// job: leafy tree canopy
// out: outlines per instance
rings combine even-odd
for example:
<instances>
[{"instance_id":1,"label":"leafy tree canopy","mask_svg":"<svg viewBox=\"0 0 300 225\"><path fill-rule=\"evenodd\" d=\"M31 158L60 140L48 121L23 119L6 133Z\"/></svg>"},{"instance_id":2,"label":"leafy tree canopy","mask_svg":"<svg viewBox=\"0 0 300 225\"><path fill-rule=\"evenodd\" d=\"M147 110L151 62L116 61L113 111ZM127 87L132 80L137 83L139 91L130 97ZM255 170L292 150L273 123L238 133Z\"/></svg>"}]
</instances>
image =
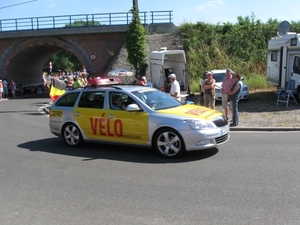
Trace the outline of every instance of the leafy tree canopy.
<instances>
[{"instance_id":1,"label":"leafy tree canopy","mask_svg":"<svg viewBox=\"0 0 300 225\"><path fill-rule=\"evenodd\" d=\"M198 78L205 70L212 69L219 69L230 68L240 73L244 76L255 73L256 74L266 74L266 69L268 46L268 41L273 37L277 36L277 29L280 22L278 20L270 19L265 24L255 18L254 13L250 16L243 17L239 16L237 19L237 23L209 24L199 22L195 24L187 23L183 24L179 27L181 38L181 40L187 55L187 66L190 78ZM299 33L300 31L300 23L292 21L291 24L291 31Z\"/></svg>"},{"instance_id":2,"label":"leafy tree canopy","mask_svg":"<svg viewBox=\"0 0 300 225\"><path fill-rule=\"evenodd\" d=\"M70 26L70 24L66 24L65 27L80 27L93 26L97 26L101 25L99 21L91 21L78 20L74 21Z\"/></svg>"},{"instance_id":3,"label":"leafy tree canopy","mask_svg":"<svg viewBox=\"0 0 300 225\"><path fill-rule=\"evenodd\" d=\"M52 62L52 72L57 72L58 70L67 71L71 72L80 70L82 68L82 64L79 61L76 56L71 53L67 51L62 51L58 53L57 53L50 57L49 61L44 65L44 71L49 72L49 62Z\"/></svg>"},{"instance_id":4,"label":"leafy tree canopy","mask_svg":"<svg viewBox=\"0 0 300 225\"><path fill-rule=\"evenodd\" d=\"M129 26L126 37L125 42L125 46L127 50L128 54L128 60L129 62L133 67L135 71L136 76L139 77L144 76L148 67L147 60L146 38L145 30L140 21L139 14L138 16L138 11L132 9L131 11L133 16L132 21Z\"/></svg>"}]
</instances>

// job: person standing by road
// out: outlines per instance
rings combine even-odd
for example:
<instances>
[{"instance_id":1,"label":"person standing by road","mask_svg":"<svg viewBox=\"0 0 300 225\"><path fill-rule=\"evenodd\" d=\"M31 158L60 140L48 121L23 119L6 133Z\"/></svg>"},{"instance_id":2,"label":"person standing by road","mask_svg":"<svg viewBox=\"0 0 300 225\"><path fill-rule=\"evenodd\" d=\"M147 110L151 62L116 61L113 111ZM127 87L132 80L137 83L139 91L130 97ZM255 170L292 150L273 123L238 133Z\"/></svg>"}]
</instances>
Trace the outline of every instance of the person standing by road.
<instances>
[{"instance_id":1,"label":"person standing by road","mask_svg":"<svg viewBox=\"0 0 300 225\"><path fill-rule=\"evenodd\" d=\"M14 97L15 99L16 95L16 84L13 79L12 79L9 84L11 91L12 97Z\"/></svg>"},{"instance_id":2,"label":"person standing by road","mask_svg":"<svg viewBox=\"0 0 300 225\"><path fill-rule=\"evenodd\" d=\"M238 106L239 96L241 85L239 81L240 81L240 77L237 73L233 75L234 84L232 86L229 93L228 94L232 103L232 112L233 116L232 119L232 123L229 125L232 126L237 126L239 121L238 110Z\"/></svg>"},{"instance_id":3,"label":"person standing by road","mask_svg":"<svg viewBox=\"0 0 300 225\"><path fill-rule=\"evenodd\" d=\"M74 83L73 84L73 88L80 88L82 84L80 83L81 79L80 81L80 75L78 75L75 79Z\"/></svg>"},{"instance_id":4,"label":"person standing by road","mask_svg":"<svg viewBox=\"0 0 300 225\"><path fill-rule=\"evenodd\" d=\"M143 86L147 86L147 80L145 76L142 76L138 83L138 85Z\"/></svg>"},{"instance_id":5,"label":"person standing by road","mask_svg":"<svg viewBox=\"0 0 300 225\"><path fill-rule=\"evenodd\" d=\"M8 98L8 83L6 78L4 78L2 84L3 82L3 97Z\"/></svg>"},{"instance_id":6,"label":"person standing by road","mask_svg":"<svg viewBox=\"0 0 300 225\"><path fill-rule=\"evenodd\" d=\"M68 77L67 82L67 89L70 90L74 88L74 81L72 77Z\"/></svg>"},{"instance_id":7,"label":"person standing by road","mask_svg":"<svg viewBox=\"0 0 300 225\"><path fill-rule=\"evenodd\" d=\"M204 90L204 106L208 108L215 109L215 79L213 79L213 73L209 71L209 72L206 73L207 78L205 79L203 84L202 87Z\"/></svg>"},{"instance_id":8,"label":"person standing by road","mask_svg":"<svg viewBox=\"0 0 300 225\"><path fill-rule=\"evenodd\" d=\"M75 88L86 87L88 83L86 76L85 77L84 73L80 73L82 74L78 75L74 82L73 87Z\"/></svg>"},{"instance_id":9,"label":"person standing by road","mask_svg":"<svg viewBox=\"0 0 300 225\"><path fill-rule=\"evenodd\" d=\"M2 100L3 90L3 84L1 79L0 81L0 100Z\"/></svg>"},{"instance_id":10,"label":"person standing by road","mask_svg":"<svg viewBox=\"0 0 300 225\"><path fill-rule=\"evenodd\" d=\"M222 108L223 106L225 116L227 120L229 120L228 115L228 110L229 112L228 105L228 94L230 91L230 90L234 83L234 79L232 77L232 73L231 69L227 69L226 72L226 76L223 80L222 87Z\"/></svg>"},{"instance_id":11,"label":"person standing by road","mask_svg":"<svg viewBox=\"0 0 300 225\"><path fill-rule=\"evenodd\" d=\"M180 87L179 83L176 79L176 75L173 73L168 76L170 80L171 84L170 95L175 98L179 101L181 100L180 95Z\"/></svg>"}]
</instances>

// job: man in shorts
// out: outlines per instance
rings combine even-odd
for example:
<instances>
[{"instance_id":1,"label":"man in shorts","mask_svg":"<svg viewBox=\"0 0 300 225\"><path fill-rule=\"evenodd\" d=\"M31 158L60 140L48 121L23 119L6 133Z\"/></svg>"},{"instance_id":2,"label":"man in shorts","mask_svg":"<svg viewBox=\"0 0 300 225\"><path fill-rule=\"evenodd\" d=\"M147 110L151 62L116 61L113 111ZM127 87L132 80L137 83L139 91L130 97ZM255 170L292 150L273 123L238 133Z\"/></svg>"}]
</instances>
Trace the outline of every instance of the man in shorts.
<instances>
[{"instance_id":1,"label":"man in shorts","mask_svg":"<svg viewBox=\"0 0 300 225\"><path fill-rule=\"evenodd\" d=\"M229 120L228 115L228 98L228 94L230 91L230 90L234 83L234 80L232 76L232 72L231 69L227 69L226 72L226 76L223 81L222 86L222 106L224 110L224 114L227 120Z\"/></svg>"},{"instance_id":2,"label":"man in shorts","mask_svg":"<svg viewBox=\"0 0 300 225\"><path fill-rule=\"evenodd\" d=\"M173 97L179 101L181 101L180 92L180 87L179 83L176 79L176 75L173 73L168 76L170 80L171 85L170 94Z\"/></svg>"},{"instance_id":3,"label":"man in shorts","mask_svg":"<svg viewBox=\"0 0 300 225\"><path fill-rule=\"evenodd\" d=\"M209 72L206 73L207 78L205 79L203 84L202 86L204 94L204 106L208 108L215 109L215 79L213 79L213 73L209 71Z\"/></svg>"}]
</instances>

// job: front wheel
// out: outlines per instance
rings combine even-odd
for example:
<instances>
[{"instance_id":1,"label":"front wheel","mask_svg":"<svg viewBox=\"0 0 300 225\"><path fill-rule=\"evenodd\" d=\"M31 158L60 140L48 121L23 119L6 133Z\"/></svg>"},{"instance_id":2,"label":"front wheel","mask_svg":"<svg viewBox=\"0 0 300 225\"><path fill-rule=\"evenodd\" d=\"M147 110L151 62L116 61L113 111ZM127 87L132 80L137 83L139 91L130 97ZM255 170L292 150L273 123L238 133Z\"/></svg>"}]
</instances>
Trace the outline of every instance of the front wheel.
<instances>
[{"instance_id":1,"label":"front wheel","mask_svg":"<svg viewBox=\"0 0 300 225\"><path fill-rule=\"evenodd\" d=\"M159 154L164 157L169 158L175 158L181 156L185 151L184 142L182 138L178 132L170 128L166 128L159 130L156 134L153 143L154 148L157 152Z\"/></svg>"},{"instance_id":2,"label":"front wheel","mask_svg":"<svg viewBox=\"0 0 300 225\"><path fill-rule=\"evenodd\" d=\"M62 135L65 141L68 145L73 147L77 147L83 144L83 139L80 131L78 127L75 125L71 123L67 123L63 128Z\"/></svg>"}]
</instances>

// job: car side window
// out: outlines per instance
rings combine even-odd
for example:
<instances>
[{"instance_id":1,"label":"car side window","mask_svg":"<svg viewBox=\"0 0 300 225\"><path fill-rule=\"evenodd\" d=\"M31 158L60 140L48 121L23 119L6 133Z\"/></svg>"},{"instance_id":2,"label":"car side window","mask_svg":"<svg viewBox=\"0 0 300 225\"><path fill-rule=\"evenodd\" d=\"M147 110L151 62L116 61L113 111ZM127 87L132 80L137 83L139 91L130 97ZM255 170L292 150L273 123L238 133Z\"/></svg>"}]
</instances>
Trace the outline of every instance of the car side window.
<instances>
[{"instance_id":1,"label":"car side window","mask_svg":"<svg viewBox=\"0 0 300 225\"><path fill-rule=\"evenodd\" d=\"M102 109L104 104L104 100L105 92L103 91L94 91L92 92L86 92L82 93L82 95L79 102L78 107L83 108L95 108Z\"/></svg>"},{"instance_id":2,"label":"car side window","mask_svg":"<svg viewBox=\"0 0 300 225\"><path fill-rule=\"evenodd\" d=\"M58 100L55 105L57 106L72 107L73 107L76 101L79 94L79 92L74 92L76 93L70 93L63 96L59 99Z\"/></svg>"},{"instance_id":3,"label":"car side window","mask_svg":"<svg viewBox=\"0 0 300 225\"><path fill-rule=\"evenodd\" d=\"M118 92L111 92L110 95L110 109L117 110L126 110L126 107L130 104L137 104L131 97L125 94Z\"/></svg>"}]
</instances>

